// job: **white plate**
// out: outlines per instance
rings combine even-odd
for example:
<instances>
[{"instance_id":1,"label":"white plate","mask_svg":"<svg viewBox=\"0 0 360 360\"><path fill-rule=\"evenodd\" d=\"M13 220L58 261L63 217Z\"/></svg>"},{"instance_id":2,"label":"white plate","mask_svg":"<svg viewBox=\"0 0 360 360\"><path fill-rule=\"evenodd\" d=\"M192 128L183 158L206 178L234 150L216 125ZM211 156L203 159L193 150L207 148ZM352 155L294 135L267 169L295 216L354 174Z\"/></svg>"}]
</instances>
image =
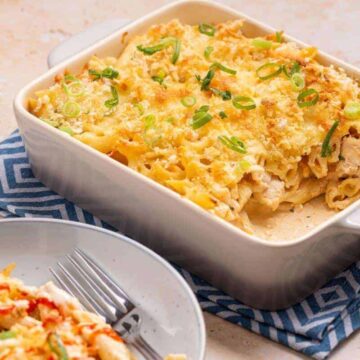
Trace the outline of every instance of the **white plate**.
<instances>
[{"instance_id":1,"label":"white plate","mask_svg":"<svg viewBox=\"0 0 360 360\"><path fill-rule=\"evenodd\" d=\"M173 352L179 353L185 353L193 360L200 360L204 358L206 338L204 322L200 308L196 299L190 288L177 272L163 259L143 246L121 235L92 226L67 221L48 219L13 219L0 221L0 268L12 262L16 262L17 266L14 275L25 281L29 285L39 285L51 279L48 268L54 265L59 258L78 246L98 260L119 282L145 314L143 329L143 336L163 355Z\"/></svg>"}]
</instances>

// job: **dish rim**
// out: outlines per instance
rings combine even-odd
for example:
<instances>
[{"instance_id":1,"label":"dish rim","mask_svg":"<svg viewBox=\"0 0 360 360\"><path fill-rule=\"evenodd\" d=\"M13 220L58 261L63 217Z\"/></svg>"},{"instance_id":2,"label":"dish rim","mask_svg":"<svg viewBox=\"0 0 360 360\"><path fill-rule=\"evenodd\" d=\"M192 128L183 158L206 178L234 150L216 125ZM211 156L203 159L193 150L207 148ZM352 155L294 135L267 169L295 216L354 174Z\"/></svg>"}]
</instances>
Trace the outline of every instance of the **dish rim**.
<instances>
[{"instance_id":1,"label":"dish rim","mask_svg":"<svg viewBox=\"0 0 360 360\"><path fill-rule=\"evenodd\" d=\"M72 227L86 228L92 231L101 232L109 236L115 237L136 248L155 260L170 272L174 276L185 291L190 300L197 319L200 341L200 347L201 351L199 360L204 360L205 358L207 340L204 316L199 303L194 293L191 289L190 286L174 267L166 260L155 252L147 247L123 234L93 225L69 220L49 218L12 218L10 219L2 219L0 223L14 223L18 222L25 223L53 223L60 224Z\"/></svg>"},{"instance_id":2,"label":"dish rim","mask_svg":"<svg viewBox=\"0 0 360 360\"><path fill-rule=\"evenodd\" d=\"M100 160L107 161L109 165L113 165L122 171L128 172L128 175L134 176L155 191L164 193L171 197L175 200L179 201L191 211L195 211L206 221L211 221L233 233L235 235L247 241L255 243L264 246L276 248L285 248L296 246L322 232L325 228L338 226L346 228L346 224L341 222L360 207L360 199L356 201L346 208L331 216L326 220L322 222L303 235L294 239L280 240L267 240L255 235L248 234L243 230L218 216L214 215L175 192L155 181L119 162L109 157L97 150L39 120L36 116L30 113L23 104L27 97L29 92L39 84L53 77L68 66L81 62L81 58L95 53L98 48L117 38L130 29L156 16L182 5L197 4L208 6L220 10L224 10L235 16L255 25L261 29L272 32L276 32L276 29L241 12L223 4L207 0L178 0L157 9L145 15L140 17L121 28L113 32L104 38L99 40L48 70L40 75L20 89L15 98L13 104L15 112L27 120L63 139L63 141L71 143L78 148L88 152ZM360 77L360 69L320 50L319 49L318 54L335 63L336 66L344 67L346 73L350 70ZM287 41L293 41L303 47L309 45L291 36L285 34L284 37Z\"/></svg>"}]
</instances>

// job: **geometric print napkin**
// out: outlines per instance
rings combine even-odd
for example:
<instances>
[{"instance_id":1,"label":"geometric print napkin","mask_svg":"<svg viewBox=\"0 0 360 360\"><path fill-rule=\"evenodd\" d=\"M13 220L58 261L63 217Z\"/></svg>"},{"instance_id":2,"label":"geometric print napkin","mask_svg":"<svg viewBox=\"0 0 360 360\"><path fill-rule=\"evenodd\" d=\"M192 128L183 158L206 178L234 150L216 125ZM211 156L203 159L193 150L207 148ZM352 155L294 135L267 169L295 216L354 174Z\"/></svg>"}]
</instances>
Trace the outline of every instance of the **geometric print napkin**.
<instances>
[{"instance_id":1,"label":"geometric print napkin","mask_svg":"<svg viewBox=\"0 0 360 360\"><path fill-rule=\"evenodd\" d=\"M325 359L336 346L360 327L360 260L330 281L320 289L303 301L287 309L279 311L268 311L258 310L245 305L220 291L201 279L174 265L188 283L196 295L203 309L224 319L317 359ZM0 143L0 214L4 217L48 217L82 222L115 230L102 221L63 198L43 185L32 173L21 136L18 130Z\"/></svg>"}]
</instances>

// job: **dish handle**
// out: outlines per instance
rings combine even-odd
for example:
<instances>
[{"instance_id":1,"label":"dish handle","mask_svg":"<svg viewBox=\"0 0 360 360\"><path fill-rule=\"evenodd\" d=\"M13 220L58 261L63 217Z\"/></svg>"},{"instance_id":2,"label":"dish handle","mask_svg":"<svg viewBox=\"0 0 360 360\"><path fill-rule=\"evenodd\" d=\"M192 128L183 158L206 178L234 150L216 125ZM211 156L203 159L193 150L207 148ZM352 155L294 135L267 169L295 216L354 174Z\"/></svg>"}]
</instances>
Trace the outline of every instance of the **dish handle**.
<instances>
[{"instance_id":1,"label":"dish handle","mask_svg":"<svg viewBox=\"0 0 360 360\"><path fill-rule=\"evenodd\" d=\"M338 221L337 226L349 233L354 233L352 234L360 235L360 208L358 208L352 212L347 216Z\"/></svg>"},{"instance_id":2,"label":"dish handle","mask_svg":"<svg viewBox=\"0 0 360 360\"><path fill-rule=\"evenodd\" d=\"M128 19L123 19L112 19L96 24L89 28L79 33L74 35L67 39L62 42L50 51L47 60L48 67L51 68L68 58L72 56L96 42L116 31L128 24L131 21Z\"/></svg>"}]
</instances>

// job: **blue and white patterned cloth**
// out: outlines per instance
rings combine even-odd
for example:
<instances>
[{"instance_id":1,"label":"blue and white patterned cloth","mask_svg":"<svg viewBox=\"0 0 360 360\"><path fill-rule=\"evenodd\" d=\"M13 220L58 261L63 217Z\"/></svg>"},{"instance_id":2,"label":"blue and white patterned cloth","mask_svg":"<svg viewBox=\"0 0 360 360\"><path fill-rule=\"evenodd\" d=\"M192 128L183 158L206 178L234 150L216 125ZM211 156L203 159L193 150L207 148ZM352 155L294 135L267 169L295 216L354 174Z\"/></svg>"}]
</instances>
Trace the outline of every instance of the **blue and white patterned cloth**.
<instances>
[{"instance_id":1,"label":"blue and white patterned cloth","mask_svg":"<svg viewBox=\"0 0 360 360\"><path fill-rule=\"evenodd\" d=\"M183 269L177 268L189 284L197 296L203 309L220 317L308 355L316 359L324 359L342 341L360 327L360 260L328 283L322 288L302 302L285 310L272 312L253 309L235 300ZM104 227L108 226L87 212L61 197L46 187L33 176L21 137L17 131L0 143L0 215L7 217L49 217L73 220Z\"/></svg>"}]
</instances>

